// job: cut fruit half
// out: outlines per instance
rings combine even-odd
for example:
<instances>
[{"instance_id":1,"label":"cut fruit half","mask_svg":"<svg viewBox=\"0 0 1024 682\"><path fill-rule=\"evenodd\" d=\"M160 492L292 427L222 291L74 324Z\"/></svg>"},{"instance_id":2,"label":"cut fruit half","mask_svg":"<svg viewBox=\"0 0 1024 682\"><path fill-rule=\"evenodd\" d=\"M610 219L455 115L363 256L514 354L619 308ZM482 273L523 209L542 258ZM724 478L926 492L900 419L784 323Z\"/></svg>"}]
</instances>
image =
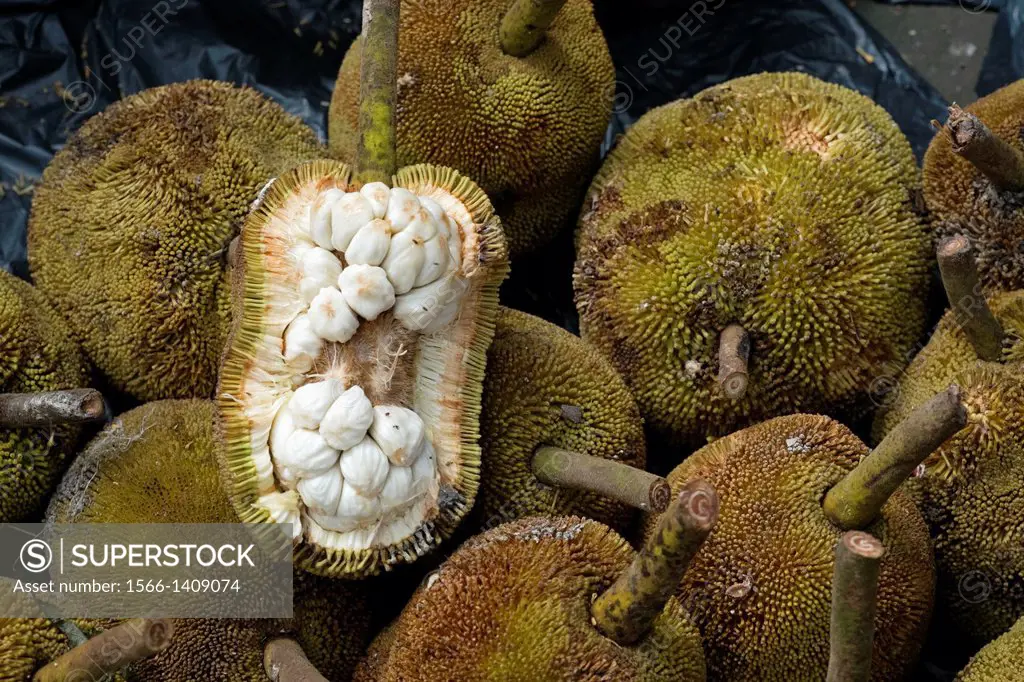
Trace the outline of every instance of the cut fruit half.
<instances>
[{"instance_id":1,"label":"cut fruit half","mask_svg":"<svg viewBox=\"0 0 1024 682\"><path fill-rule=\"evenodd\" d=\"M473 504L479 481L479 412L486 353L494 332L499 287L508 270L505 239L488 198L472 181L449 169L420 164L399 170L392 189L380 182L352 185L348 167L337 162L317 161L301 166L273 182L247 219L237 251L235 325L221 370L218 401L225 446L220 459L234 506L243 522L293 523L297 565L317 574L356 577L415 560L449 535Z\"/></svg>"}]
</instances>

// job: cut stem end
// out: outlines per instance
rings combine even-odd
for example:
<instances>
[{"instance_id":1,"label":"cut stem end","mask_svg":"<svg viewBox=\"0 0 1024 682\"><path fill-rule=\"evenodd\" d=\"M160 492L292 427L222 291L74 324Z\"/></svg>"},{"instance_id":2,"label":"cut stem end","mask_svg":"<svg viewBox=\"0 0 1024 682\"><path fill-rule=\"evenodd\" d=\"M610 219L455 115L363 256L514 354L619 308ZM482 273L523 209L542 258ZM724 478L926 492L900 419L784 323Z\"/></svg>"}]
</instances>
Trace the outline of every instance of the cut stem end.
<instances>
[{"instance_id":1,"label":"cut stem end","mask_svg":"<svg viewBox=\"0 0 1024 682\"><path fill-rule=\"evenodd\" d=\"M695 480L688 483L659 519L654 531L626 571L603 593L593 603L591 613L597 628L603 634L621 645L630 645L641 639L649 630L669 599L676 591L687 567L717 522L719 503L718 497L713 487L703 480Z\"/></svg>"},{"instance_id":2,"label":"cut stem end","mask_svg":"<svg viewBox=\"0 0 1024 682\"><path fill-rule=\"evenodd\" d=\"M269 640L264 651L264 668L270 682L327 682L326 678L312 665L299 644L293 639L286 637L280 637Z\"/></svg>"},{"instance_id":3,"label":"cut stem end","mask_svg":"<svg viewBox=\"0 0 1024 682\"><path fill-rule=\"evenodd\" d=\"M745 394L748 384L748 365L751 348L749 334L740 324L731 324L722 331L719 338L719 373L717 379L724 394L731 400L738 400Z\"/></svg>"},{"instance_id":4,"label":"cut stem end","mask_svg":"<svg viewBox=\"0 0 1024 682\"><path fill-rule=\"evenodd\" d=\"M502 19L499 34L502 49L506 54L517 57L525 57L536 49L544 39L546 32L566 0L515 0Z\"/></svg>"},{"instance_id":5,"label":"cut stem end","mask_svg":"<svg viewBox=\"0 0 1024 682\"><path fill-rule=\"evenodd\" d=\"M832 606L830 628L830 655L827 682L867 682L871 676L875 613L877 605L877 590L880 562L885 550L881 542L869 534L858 531L845 532L837 544L835 552L835 565L832 592Z\"/></svg>"},{"instance_id":6,"label":"cut stem end","mask_svg":"<svg viewBox=\"0 0 1024 682\"><path fill-rule=\"evenodd\" d=\"M358 113L358 141L354 177L359 183L380 182L390 184L397 169L395 114L397 105L397 72L400 0L364 0L360 94Z\"/></svg>"},{"instance_id":7,"label":"cut stem end","mask_svg":"<svg viewBox=\"0 0 1024 682\"><path fill-rule=\"evenodd\" d=\"M980 283L974 254L969 239L963 235L956 235L942 241L937 250L937 258L944 287L951 306L955 312L957 324L964 332L980 359L994 362L1002 359L1004 331L988 305Z\"/></svg>"},{"instance_id":8,"label":"cut stem end","mask_svg":"<svg viewBox=\"0 0 1024 682\"><path fill-rule=\"evenodd\" d=\"M989 179L996 188L1001 190L1018 191L1024 190L1024 155L990 130L978 117L954 104L949 109L949 118L944 128L950 140L954 152L967 160Z\"/></svg>"},{"instance_id":9,"label":"cut stem end","mask_svg":"<svg viewBox=\"0 0 1024 682\"><path fill-rule=\"evenodd\" d=\"M659 512L667 508L671 495L671 488L665 479L635 467L619 462L550 446L540 446L535 453L532 462L532 470L539 481L549 485L596 493L644 511Z\"/></svg>"},{"instance_id":10,"label":"cut stem end","mask_svg":"<svg viewBox=\"0 0 1024 682\"><path fill-rule=\"evenodd\" d=\"M836 525L845 530L865 529L878 517L884 505L899 486L911 476L918 465L947 440L966 425L966 409L962 402L959 387L953 385L916 409L905 419L893 428L872 452L826 494L823 506L825 513Z\"/></svg>"},{"instance_id":11,"label":"cut stem end","mask_svg":"<svg viewBox=\"0 0 1024 682\"><path fill-rule=\"evenodd\" d=\"M0 427L13 428L30 428L103 421L106 415L106 406L101 393L93 389L73 389L68 390L33 393L18 393L0 394Z\"/></svg>"},{"instance_id":12,"label":"cut stem end","mask_svg":"<svg viewBox=\"0 0 1024 682\"><path fill-rule=\"evenodd\" d=\"M133 663L158 654L170 645L174 631L174 621L169 619L131 619L103 632L67 652L36 672L33 682L62 682L66 680L98 679L116 673Z\"/></svg>"}]
</instances>

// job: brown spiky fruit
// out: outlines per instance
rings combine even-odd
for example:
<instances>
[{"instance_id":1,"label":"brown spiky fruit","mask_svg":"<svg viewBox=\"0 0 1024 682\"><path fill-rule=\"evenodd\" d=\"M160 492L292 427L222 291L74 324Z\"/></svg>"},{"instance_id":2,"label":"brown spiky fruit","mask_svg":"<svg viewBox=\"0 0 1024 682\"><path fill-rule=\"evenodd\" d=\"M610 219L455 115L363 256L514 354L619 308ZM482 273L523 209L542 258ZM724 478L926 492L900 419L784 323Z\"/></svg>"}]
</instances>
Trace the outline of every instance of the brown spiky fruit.
<instances>
[{"instance_id":1,"label":"brown spiky fruit","mask_svg":"<svg viewBox=\"0 0 1024 682\"><path fill-rule=\"evenodd\" d=\"M1024 617L1004 634L987 645L971 659L970 663L956 676L956 682L1018 682L1024 665Z\"/></svg>"},{"instance_id":2,"label":"brown spiky fruit","mask_svg":"<svg viewBox=\"0 0 1024 682\"><path fill-rule=\"evenodd\" d=\"M429 163L451 167L473 178L492 199L507 231L511 255L517 256L542 246L571 221L595 164L610 116L615 74L606 43L594 17L590 0L567 0L547 28L536 33L544 36L527 55L517 56L504 51L499 25L514 6L560 5L549 0L512 3L507 0L406 0L402 5L400 50L398 57L398 165ZM333 156L354 164L358 137L358 106L363 40L357 40L348 51L339 72L329 111L329 142Z\"/></svg>"},{"instance_id":3,"label":"brown spiky fruit","mask_svg":"<svg viewBox=\"0 0 1024 682\"><path fill-rule=\"evenodd\" d=\"M976 249L982 282L987 291L1009 291L1024 288L1024 250L1021 246L1024 235L1024 144L1020 132L1024 124L1024 80L1020 80L983 97L964 109L953 104L947 123L935 136L924 157L923 170L925 199L936 220L936 232L939 239L960 233L969 236Z\"/></svg>"},{"instance_id":4,"label":"brown spiky fruit","mask_svg":"<svg viewBox=\"0 0 1024 682\"><path fill-rule=\"evenodd\" d=\"M1024 292L994 293L983 299L981 289L972 297L954 293L951 297L958 307L944 315L932 337L895 384L887 406L875 419L875 438L880 439L940 387L953 382L962 388L968 416L967 428L948 440L927 460L909 486L932 530L938 571L938 603L964 635L977 642L987 642L1006 630L1024 614L1024 499L1019 482L1024 479L1024 381L1019 374L1019 362L1024 355ZM977 349L993 345L993 361L980 360ZM988 318L993 330L987 335L973 323ZM944 267L943 275L949 289L950 273ZM940 246L940 265L944 263Z\"/></svg>"},{"instance_id":5,"label":"brown spiky fruit","mask_svg":"<svg viewBox=\"0 0 1024 682\"><path fill-rule=\"evenodd\" d=\"M375 641L355 677L356 682L430 682L491 679L510 681L638 682L703 681L706 676L699 635L681 604L671 596L673 587L714 524L718 500L704 482L694 482L665 513L644 550L636 556L625 540L603 524L578 517L533 517L504 524L466 542L437 571L429 575L397 620Z\"/></svg>"},{"instance_id":6,"label":"brown spiky fruit","mask_svg":"<svg viewBox=\"0 0 1024 682\"><path fill-rule=\"evenodd\" d=\"M87 384L87 368L80 350L62 318L34 287L0 269L0 522L8 523L33 520L45 509L46 500L57 484L75 449L81 429L78 424L65 422L55 418L27 419L35 416L23 409L33 394L81 388ZM99 401L94 407L94 417L103 417L102 399L95 395Z\"/></svg>"},{"instance_id":7,"label":"brown spiky fruit","mask_svg":"<svg viewBox=\"0 0 1024 682\"><path fill-rule=\"evenodd\" d=\"M882 448L867 458L868 448L843 425L820 415L781 416L714 441L688 458L667 477L675 490L696 476L715 486L721 501L719 521L678 586L677 598L687 605L704 637L709 679L776 681L824 679L829 664L830 596L835 560L834 549L844 532L822 505L837 486L851 482ZM924 641L932 608L935 571L927 528L911 499L897 490L865 528L887 548L879 569L872 678L880 682L904 679L910 673ZM892 477L889 469L884 475L870 476L868 484Z\"/></svg>"},{"instance_id":8,"label":"brown spiky fruit","mask_svg":"<svg viewBox=\"0 0 1024 682\"><path fill-rule=\"evenodd\" d=\"M65 317L91 362L118 388L142 400L212 396L219 361L229 329L230 307L229 275L226 266L228 248L250 206L265 182L303 161L324 155L314 131L255 90L220 82L196 80L149 89L121 100L87 121L50 162L35 193L28 233L30 267L38 288Z\"/></svg>"},{"instance_id":9,"label":"brown spiky fruit","mask_svg":"<svg viewBox=\"0 0 1024 682\"><path fill-rule=\"evenodd\" d=\"M576 515L590 517L623 532L634 515L634 508L590 489L572 489L552 484L544 471L539 479L536 469L538 449L547 446L642 469L646 458L643 425L636 404L620 376L607 360L579 338L550 323L523 312L502 308L498 316L494 341L489 349L481 418L481 485L476 512L484 527L537 514ZM552 467L572 465L568 457L553 460ZM606 471L603 482L615 481ZM622 468L623 477L636 470Z\"/></svg>"},{"instance_id":10,"label":"brown spiky fruit","mask_svg":"<svg viewBox=\"0 0 1024 682\"><path fill-rule=\"evenodd\" d=\"M923 329L930 260L930 237L918 215L919 175L910 145L886 112L860 93L798 73L768 73L737 79L648 112L618 142L592 184L579 225L579 249L574 279L582 336L612 360L632 390L648 423L692 447L771 416L803 411L850 417L864 413L879 365L905 366L909 351Z\"/></svg>"},{"instance_id":11,"label":"brown spiky fruit","mask_svg":"<svg viewBox=\"0 0 1024 682\"><path fill-rule=\"evenodd\" d=\"M214 403L206 401L155 401L125 413L98 435L74 462L51 501L46 520L55 523L238 523L217 471ZM171 645L159 654L131 665L128 676L149 682L179 682L183 680L222 680L226 682L265 682L264 649L270 638L284 634L300 644L311 662L330 680L348 680L368 638L370 607L356 584L322 579L297 572L295 587L295 614L293 619L177 619Z\"/></svg>"}]
</instances>

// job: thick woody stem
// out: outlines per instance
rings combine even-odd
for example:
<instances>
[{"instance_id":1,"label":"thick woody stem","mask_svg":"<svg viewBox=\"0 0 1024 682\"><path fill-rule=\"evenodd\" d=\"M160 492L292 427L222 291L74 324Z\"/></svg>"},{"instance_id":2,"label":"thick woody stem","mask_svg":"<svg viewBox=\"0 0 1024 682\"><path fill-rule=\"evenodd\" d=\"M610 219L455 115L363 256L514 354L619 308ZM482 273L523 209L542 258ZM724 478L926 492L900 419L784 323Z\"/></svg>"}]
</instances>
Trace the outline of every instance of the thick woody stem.
<instances>
[{"instance_id":1,"label":"thick woody stem","mask_svg":"<svg viewBox=\"0 0 1024 682\"><path fill-rule=\"evenodd\" d=\"M944 287L958 324L963 330L979 358L988 361L999 361L1002 357L1002 348L1004 332L988 305L979 282L977 267L970 241L964 235L956 235L943 241L937 249L937 258Z\"/></svg>"},{"instance_id":2,"label":"thick woody stem","mask_svg":"<svg viewBox=\"0 0 1024 682\"><path fill-rule=\"evenodd\" d=\"M399 11L400 0L364 0L360 94L358 117L359 137L354 175L356 180L363 184L376 181L390 183L397 169L395 119L397 96L397 70Z\"/></svg>"},{"instance_id":3,"label":"thick woody stem","mask_svg":"<svg viewBox=\"0 0 1024 682\"><path fill-rule=\"evenodd\" d=\"M37 671L33 678L33 682L63 682L67 680L97 680L106 675L114 674L134 662L148 658L169 647L174 630L173 620L167 619L131 619L101 633L69 651Z\"/></svg>"},{"instance_id":4,"label":"thick woody stem","mask_svg":"<svg viewBox=\"0 0 1024 682\"><path fill-rule=\"evenodd\" d=\"M998 189L1014 191L1024 190L1024 154L996 135L976 116L954 104L949 109L949 118L944 128L951 142L953 151L967 160L989 179Z\"/></svg>"},{"instance_id":5,"label":"thick woody stem","mask_svg":"<svg viewBox=\"0 0 1024 682\"><path fill-rule=\"evenodd\" d=\"M671 488L665 479L635 467L619 462L550 446L543 446L537 449L532 462L532 469L538 480L549 485L597 493L647 512L660 512L666 510L671 497Z\"/></svg>"},{"instance_id":6,"label":"thick woody stem","mask_svg":"<svg viewBox=\"0 0 1024 682\"><path fill-rule=\"evenodd\" d=\"M716 523L719 505L718 497L713 487L703 480L696 480L688 483L659 519L654 531L628 568L613 585L595 600L590 610L598 631L623 646L637 642L646 634L668 600L676 591L687 567Z\"/></svg>"},{"instance_id":7,"label":"thick woody stem","mask_svg":"<svg viewBox=\"0 0 1024 682\"><path fill-rule=\"evenodd\" d=\"M503 17L500 27L500 42L504 53L517 57L524 57L536 49L544 38L546 32L566 0L516 0Z\"/></svg>"},{"instance_id":8,"label":"thick woody stem","mask_svg":"<svg viewBox=\"0 0 1024 682\"><path fill-rule=\"evenodd\" d=\"M748 333L740 324L731 324L721 332L719 340L719 372L717 380L726 396L734 401L740 398L745 394L748 383L748 364L751 347Z\"/></svg>"},{"instance_id":9,"label":"thick woody stem","mask_svg":"<svg viewBox=\"0 0 1024 682\"><path fill-rule=\"evenodd\" d=\"M966 410L961 400L960 391L955 384L916 409L893 429L872 452L826 494L823 506L826 514L834 523L845 530L864 529L876 519L885 503L900 485L911 476L917 466L950 437L966 425Z\"/></svg>"},{"instance_id":10,"label":"thick woody stem","mask_svg":"<svg viewBox=\"0 0 1024 682\"><path fill-rule=\"evenodd\" d=\"M264 668L270 682L327 682L326 678L309 661L301 647L293 638L280 637L271 640L266 646L264 652Z\"/></svg>"},{"instance_id":11,"label":"thick woody stem","mask_svg":"<svg viewBox=\"0 0 1024 682\"><path fill-rule=\"evenodd\" d=\"M16 393L0 394L0 427L15 428L26 428L51 426L55 424L68 424L100 421L104 419L106 410L102 395L94 389L72 389L67 390L33 393Z\"/></svg>"},{"instance_id":12,"label":"thick woody stem","mask_svg":"<svg viewBox=\"0 0 1024 682\"><path fill-rule=\"evenodd\" d=\"M835 552L836 560L833 579L830 633L830 655L827 682L868 682L871 676L871 668L879 570L884 548L881 542L869 534L858 531L845 532L837 544Z\"/></svg>"}]
</instances>

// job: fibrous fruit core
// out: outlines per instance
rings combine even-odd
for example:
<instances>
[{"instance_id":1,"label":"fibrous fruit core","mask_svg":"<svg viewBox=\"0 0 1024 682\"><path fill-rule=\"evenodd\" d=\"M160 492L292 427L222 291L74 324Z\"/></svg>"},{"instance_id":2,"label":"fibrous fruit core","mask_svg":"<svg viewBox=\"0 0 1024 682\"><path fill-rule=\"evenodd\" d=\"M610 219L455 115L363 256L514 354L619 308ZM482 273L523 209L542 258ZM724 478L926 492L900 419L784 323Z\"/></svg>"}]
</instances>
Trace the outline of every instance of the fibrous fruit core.
<instances>
[{"instance_id":1,"label":"fibrous fruit core","mask_svg":"<svg viewBox=\"0 0 1024 682\"><path fill-rule=\"evenodd\" d=\"M475 491L478 457L474 460L483 354L493 330L497 283L504 274L503 245L493 218L480 225L479 210L487 198L471 183L451 171L423 166L400 171L395 188L375 181L353 190L344 165L312 164L271 190L243 231L245 295L241 325L236 331L221 379L222 401L240 402L245 421L228 421L229 445L239 423L248 438L227 462L237 490L249 494L253 472L259 493L241 503L242 519L288 522L316 548L346 554L385 547L402 556L436 542L434 523L445 505L466 509Z\"/></svg>"}]
</instances>

